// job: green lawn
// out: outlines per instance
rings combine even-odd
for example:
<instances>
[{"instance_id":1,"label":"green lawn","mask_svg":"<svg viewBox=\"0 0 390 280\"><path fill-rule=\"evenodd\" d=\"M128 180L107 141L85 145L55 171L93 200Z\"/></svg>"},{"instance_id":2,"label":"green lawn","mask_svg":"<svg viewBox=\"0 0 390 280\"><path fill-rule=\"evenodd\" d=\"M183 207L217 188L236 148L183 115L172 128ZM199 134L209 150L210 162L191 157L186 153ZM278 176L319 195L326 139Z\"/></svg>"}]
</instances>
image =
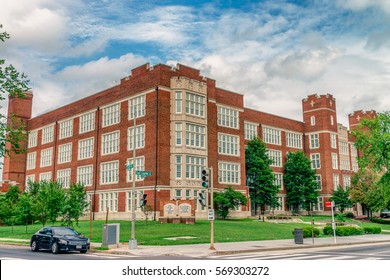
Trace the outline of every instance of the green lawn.
<instances>
[{"instance_id":1,"label":"green lawn","mask_svg":"<svg viewBox=\"0 0 390 280\"><path fill-rule=\"evenodd\" d=\"M230 242L243 241L264 240L293 239L293 228L300 228L308 225L303 223L290 223L292 222L280 223L264 222L252 219L242 219L238 220L215 220L215 242ZM136 221L136 238L139 245L172 245L185 244L206 243L210 242L210 222L198 220L195 225L175 224L162 224L152 221L147 222L141 221ZM25 226L0 226L0 238L8 238L29 239L33 233L39 230L42 226L41 223L27 226L27 234ZM131 236L131 221L109 221L109 223L120 223L120 242L128 242ZM105 221L93 221L91 242L102 242L102 227ZM75 226L75 229L87 236L90 236L90 225L89 221L80 221L79 226ZM331 220L330 216L314 216L315 222L322 222ZM380 226L381 228L390 230L390 225L382 225L370 223L359 223L363 226ZM302 219L306 222L310 222L312 218L309 216ZM180 237L178 240L168 240L164 238ZM188 239L179 239L184 236L194 238Z\"/></svg>"}]
</instances>

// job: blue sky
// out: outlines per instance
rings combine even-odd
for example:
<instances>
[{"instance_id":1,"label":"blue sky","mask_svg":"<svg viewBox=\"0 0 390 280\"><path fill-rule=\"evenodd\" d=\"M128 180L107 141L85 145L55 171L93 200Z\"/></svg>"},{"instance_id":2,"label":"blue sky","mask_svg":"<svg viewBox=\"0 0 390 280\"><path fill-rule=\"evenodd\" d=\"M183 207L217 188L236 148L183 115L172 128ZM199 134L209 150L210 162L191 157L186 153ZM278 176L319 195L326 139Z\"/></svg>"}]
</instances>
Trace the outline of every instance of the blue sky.
<instances>
[{"instance_id":1,"label":"blue sky","mask_svg":"<svg viewBox=\"0 0 390 280\"><path fill-rule=\"evenodd\" d=\"M133 68L144 63L173 65L180 63L200 69L202 74L216 80L218 87L244 94L246 107L295 119L301 120L301 100L308 94L333 94L337 101L338 121L348 126L347 115L352 111L361 109L382 111L390 109L390 0L333 0L294 1L282 0L244 1L169 1L65 0L0 0L0 22L11 35L11 39L0 46L0 55L29 76L34 96L33 114L38 115L46 111L63 105L114 85Z\"/></svg>"}]
</instances>

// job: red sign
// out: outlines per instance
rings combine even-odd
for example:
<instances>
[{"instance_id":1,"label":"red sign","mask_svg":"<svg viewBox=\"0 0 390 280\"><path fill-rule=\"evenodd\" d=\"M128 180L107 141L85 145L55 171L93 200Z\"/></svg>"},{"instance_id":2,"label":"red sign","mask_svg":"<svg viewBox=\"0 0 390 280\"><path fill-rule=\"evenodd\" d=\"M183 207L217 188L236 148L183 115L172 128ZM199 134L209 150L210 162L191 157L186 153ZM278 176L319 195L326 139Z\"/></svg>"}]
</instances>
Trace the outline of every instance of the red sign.
<instances>
[{"instance_id":1,"label":"red sign","mask_svg":"<svg viewBox=\"0 0 390 280\"><path fill-rule=\"evenodd\" d=\"M332 206L332 202L330 201L326 201L325 203L325 207L331 207Z\"/></svg>"}]
</instances>

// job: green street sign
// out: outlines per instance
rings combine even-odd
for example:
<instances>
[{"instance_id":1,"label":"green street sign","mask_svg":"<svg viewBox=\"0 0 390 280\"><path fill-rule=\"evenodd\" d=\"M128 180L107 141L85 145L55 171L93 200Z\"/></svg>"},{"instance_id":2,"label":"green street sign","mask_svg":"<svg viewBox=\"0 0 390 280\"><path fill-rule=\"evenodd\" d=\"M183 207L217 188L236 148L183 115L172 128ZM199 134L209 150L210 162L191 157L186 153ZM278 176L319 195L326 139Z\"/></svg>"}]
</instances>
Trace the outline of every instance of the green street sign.
<instances>
[{"instance_id":1,"label":"green street sign","mask_svg":"<svg viewBox=\"0 0 390 280\"><path fill-rule=\"evenodd\" d=\"M128 164L127 163L126 168L127 171L131 171L132 167L133 169L133 164Z\"/></svg>"},{"instance_id":2,"label":"green street sign","mask_svg":"<svg viewBox=\"0 0 390 280\"><path fill-rule=\"evenodd\" d=\"M136 175L138 175L142 177L145 177L152 176L152 172L150 171L143 171L137 170L136 173Z\"/></svg>"}]
</instances>

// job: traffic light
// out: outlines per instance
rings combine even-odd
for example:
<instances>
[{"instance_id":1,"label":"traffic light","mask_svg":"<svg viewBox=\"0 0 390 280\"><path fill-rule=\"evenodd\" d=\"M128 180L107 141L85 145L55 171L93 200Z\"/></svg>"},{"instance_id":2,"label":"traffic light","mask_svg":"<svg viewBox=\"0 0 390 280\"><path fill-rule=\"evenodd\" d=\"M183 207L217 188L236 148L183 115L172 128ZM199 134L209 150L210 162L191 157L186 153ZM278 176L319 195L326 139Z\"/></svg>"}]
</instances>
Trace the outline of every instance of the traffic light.
<instances>
[{"instance_id":1,"label":"traffic light","mask_svg":"<svg viewBox=\"0 0 390 280\"><path fill-rule=\"evenodd\" d=\"M199 201L202 206L202 207L206 207L206 197L204 193L200 192L199 195Z\"/></svg>"},{"instance_id":2,"label":"traffic light","mask_svg":"<svg viewBox=\"0 0 390 280\"><path fill-rule=\"evenodd\" d=\"M203 169L202 172L202 187L207 188L209 187L209 170L207 169Z\"/></svg>"},{"instance_id":3,"label":"traffic light","mask_svg":"<svg viewBox=\"0 0 390 280\"><path fill-rule=\"evenodd\" d=\"M146 199L147 195L148 194L143 194L143 195L140 201L140 207L144 207L146 205L147 201Z\"/></svg>"}]
</instances>

